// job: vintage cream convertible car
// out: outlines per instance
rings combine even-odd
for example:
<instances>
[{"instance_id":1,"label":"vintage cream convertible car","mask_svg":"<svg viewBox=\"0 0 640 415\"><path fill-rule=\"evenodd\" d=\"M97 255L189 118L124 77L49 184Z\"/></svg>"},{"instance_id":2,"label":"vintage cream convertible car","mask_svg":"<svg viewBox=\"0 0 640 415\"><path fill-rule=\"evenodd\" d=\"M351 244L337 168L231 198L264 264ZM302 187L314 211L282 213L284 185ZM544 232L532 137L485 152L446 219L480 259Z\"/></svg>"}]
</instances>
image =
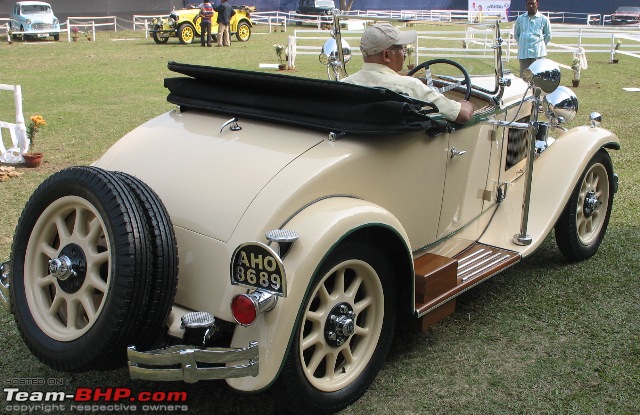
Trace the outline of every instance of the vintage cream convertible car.
<instances>
[{"instance_id":1,"label":"vintage cream convertible car","mask_svg":"<svg viewBox=\"0 0 640 415\"><path fill-rule=\"evenodd\" d=\"M388 351L397 322L414 320L423 330L455 311L455 297L531 255L553 228L560 252L572 262L594 256L605 235L618 182L608 151L620 148L617 136L599 126L600 116L592 112L590 125L564 130L561 123L574 117L578 100L568 88L558 87L561 71L549 60L539 60L526 72L526 82L502 70L500 30L495 26L495 73L470 77L464 67L450 60L464 76L438 78L434 86L446 88L453 97L468 96L476 108L473 121L461 126L445 121L434 106L390 91L329 81L169 62L169 68L181 75L164 80L176 109L151 120L126 135L91 166L69 167L46 179L28 201L16 230L10 260L2 265L2 294L28 347L38 359L56 369L73 372L114 367L127 361L132 378L162 381L225 379L233 389L250 392L269 389L296 413L319 414L333 413L355 402L373 381ZM441 61L419 64L417 76ZM538 121L540 107L549 121Z\"/></svg>"}]
</instances>

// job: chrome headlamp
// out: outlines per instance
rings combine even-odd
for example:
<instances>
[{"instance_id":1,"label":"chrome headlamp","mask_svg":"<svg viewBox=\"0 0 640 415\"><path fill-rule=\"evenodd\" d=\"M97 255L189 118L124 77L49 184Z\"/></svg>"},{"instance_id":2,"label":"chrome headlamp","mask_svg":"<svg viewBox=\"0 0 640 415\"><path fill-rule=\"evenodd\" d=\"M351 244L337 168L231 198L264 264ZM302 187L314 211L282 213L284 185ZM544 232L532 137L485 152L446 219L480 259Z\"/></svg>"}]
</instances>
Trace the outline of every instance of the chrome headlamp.
<instances>
[{"instance_id":1,"label":"chrome headlamp","mask_svg":"<svg viewBox=\"0 0 640 415\"><path fill-rule=\"evenodd\" d=\"M557 89L561 79L561 75L559 67L555 62L549 59L539 59L532 63L528 68L523 71L523 79L527 82L539 88L546 93L550 93Z\"/></svg>"},{"instance_id":2,"label":"chrome headlamp","mask_svg":"<svg viewBox=\"0 0 640 415\"><path fill-rule=\"evenodd\" d=\"M558 125L572 121L575 117L579 107L577 97L571 89L560 85L556 90L544 97L544 101L546 110L546 115L549 119L552 126Z\"/></svg>"},{"instance_id":3,"label":"chrome headlamp","mask_svg":"<svg viewBox=\"0 0 640 415\"><path fill-rule=\"evenodd\" d=\"M339 63L339 57L337 43L335 39L331 38L326 41L323 46L319 58L319 60L321 63L326 65ZM344 62L345 64L349 62L351 58L351 52L349 44L344 40L342 40L342 49L344 57Z\"/></svg>"}]
</instances>

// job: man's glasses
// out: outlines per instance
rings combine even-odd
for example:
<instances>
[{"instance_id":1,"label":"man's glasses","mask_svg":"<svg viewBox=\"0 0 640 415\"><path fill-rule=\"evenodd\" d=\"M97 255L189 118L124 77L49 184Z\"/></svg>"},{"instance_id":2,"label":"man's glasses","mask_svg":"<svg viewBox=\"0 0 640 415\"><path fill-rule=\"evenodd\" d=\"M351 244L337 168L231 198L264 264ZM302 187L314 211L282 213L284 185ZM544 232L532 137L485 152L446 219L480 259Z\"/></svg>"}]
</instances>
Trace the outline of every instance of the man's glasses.
<instances>
[{"instance_id":1,"label":"man's glasses","mask_svg":"<svg viewBox=\"0 0 640 415\"><path fill-rule=\"evenodd\" d=\"M403 54L404 58L405 57L407 56L407 52L406 45L393 45L386 50L401 50Z\"/></svg>"}]
</instances>

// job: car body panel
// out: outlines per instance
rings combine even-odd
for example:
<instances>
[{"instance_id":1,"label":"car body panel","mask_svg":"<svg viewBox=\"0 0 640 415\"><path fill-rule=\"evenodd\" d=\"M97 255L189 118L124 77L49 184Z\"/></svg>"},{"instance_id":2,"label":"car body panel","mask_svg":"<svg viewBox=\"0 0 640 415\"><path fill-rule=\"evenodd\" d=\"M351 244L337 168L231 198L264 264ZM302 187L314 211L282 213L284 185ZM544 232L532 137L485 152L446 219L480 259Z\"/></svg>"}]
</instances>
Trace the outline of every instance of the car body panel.
<instances>
[{"instance_id":1,"label":"car body panel","mask_svg":"<svg viewBox=\"0 0 640 415\"><path fill-rule=\"evenodd\" d=\"M219 131L227 119L223 117L212 118L204 114L170 112L146 123L139 129L127 135L106 152L95 165L112 170L125 170L147 181L160 195L168 206L174 225L223 241L228 240L238 222L253 199L278 172L302 153L323 140L318 135L303 131L290 135L283 135L280 130L263 123L251 124L243 122L243 130L235 132L227 128ZM194 195L198 195L198 203L183 203ZM222 204L219 197L222 193L228 197ZM140 152L146 153L146 158L140 158ZM177 169L170 167L179 164Z\"/></svg>"}]
</instances>

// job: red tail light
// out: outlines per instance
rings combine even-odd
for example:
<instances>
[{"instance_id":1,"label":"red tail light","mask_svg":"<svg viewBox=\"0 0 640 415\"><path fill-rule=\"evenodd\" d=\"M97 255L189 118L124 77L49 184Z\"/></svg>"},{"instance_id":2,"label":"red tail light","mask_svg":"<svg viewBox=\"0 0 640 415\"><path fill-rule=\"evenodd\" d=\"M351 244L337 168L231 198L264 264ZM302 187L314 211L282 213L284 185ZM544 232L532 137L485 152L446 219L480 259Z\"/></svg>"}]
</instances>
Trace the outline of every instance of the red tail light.
<instances>
[{"instance_id":1,"label":"red tail light","mask_svg":"<svg viewBox=\"0 0 640 415\"><path fill-rule=\"evenodd\" d=\"M272 310L275 306L277 302L277 296L267 292L259 290L252 292L254 293L237 295L232 299L231 306L231 311L236 322L244 326L251 325L256 319L259 314Z\"/></svg>"},{"instance_id":2,"label":"red tail light","mask_svg":"<svg viewBox=\"0 0 640 415\"><path fill-rule=\"evenodd\" d=\"M254 303L248 295L242 294L234 297L231 303L231 309L234 319L240 324L244 326L248 326L254 322L257 316L257 311L256 307Z\"/></svg>"}]
</instances>

